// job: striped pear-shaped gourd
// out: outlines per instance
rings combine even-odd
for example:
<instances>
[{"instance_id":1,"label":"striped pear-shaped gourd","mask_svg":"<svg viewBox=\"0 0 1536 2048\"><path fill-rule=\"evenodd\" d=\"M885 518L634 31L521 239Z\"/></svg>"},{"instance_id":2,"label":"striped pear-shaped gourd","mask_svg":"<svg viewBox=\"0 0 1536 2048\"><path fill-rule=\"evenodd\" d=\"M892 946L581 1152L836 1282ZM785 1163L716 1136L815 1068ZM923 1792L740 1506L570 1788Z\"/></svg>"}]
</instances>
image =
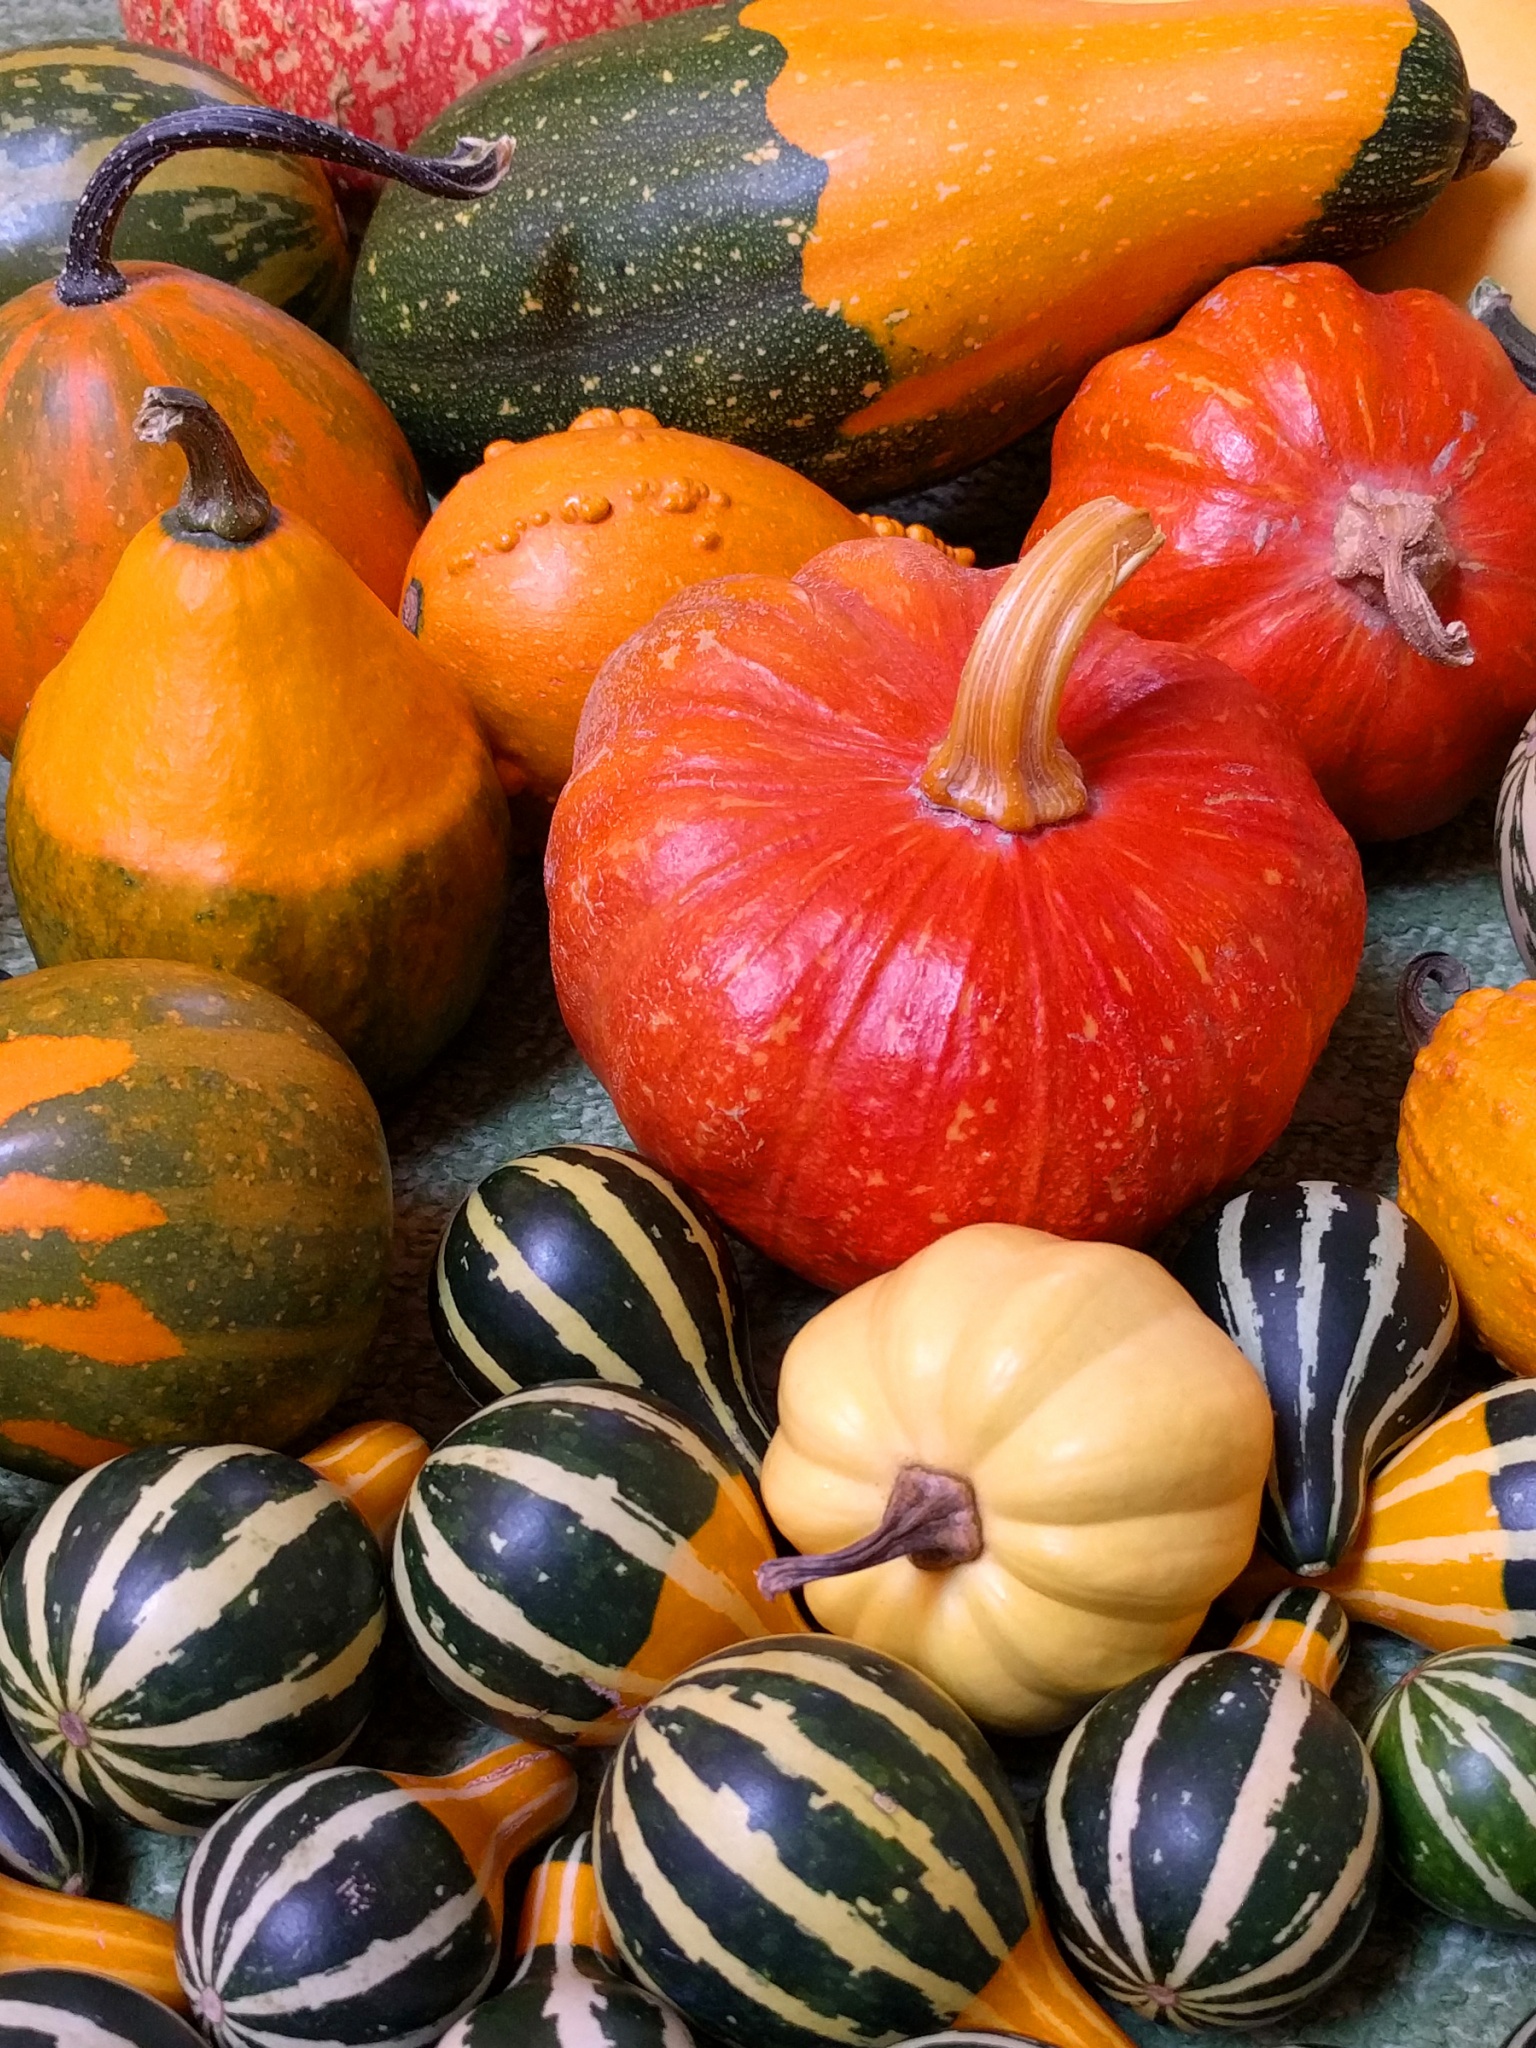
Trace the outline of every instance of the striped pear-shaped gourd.
<instances>
[{"instance_id":1,"label":"striped pear-shaped gourd","mask_svg":"<svg viewBox=\"0 0 1536 2048\"><path fill-rule=\"evenodd\" d=\"M1503 903L1511 935L1526 969L1536 974L1536 872L1532 860L1532 848L1536 843L1536 715L1532 716L1517 742L1504 772L1496 813L1496 831Z\"/></svg>"},{"instance_id":2,"label":"striped pear-shaped gourd","mask_svg":"<svg viewBox=\"0 0 1536 2048\"><path fill-rule=\"evenodd\" d=\"M1241 1628L1229 1647L1266 1659L1295 1673L1326 1694L1331 1694L1346 1664L1350 1647L1347 1615L1335 1598L1321 1591L1307 1588L1282 1591L1256 1616Z\"/></svg>"},{"instance_id":3,"label":"striped pear-shaped gourd","mask_svg":"<svg viewBox=\"0 0 1536 2048\"><path fill-rule=\"evenodd\" d=\"M1225 1329L1264 1378L1275 1416L1275 1452L1261 1520L1267 1546L1292 1570L1305 1576L1324 1573L1338 1562L1359 1526L1370 1470L1433 1415L1444 1399L1458 1328L1457 1296L1446 1264L1423 1228L1385 1197L1325 1181L1304 1181L1238 1195L1204 1226L1182 1255L1175 1274L1209 1316Z\"/></svg>"},{"instance_id":4,"label":"striped pear-shaped gourd","mask_svg":"<svg viewBox=\"0 0 1536 2048\"><path fill-rule=\"evenodd\" d=\"M7 1718L0 1712L0 1869L28 1882L63 1893L78 1894L88 1889L93 1861L93 1846L84 1816L58 1781L46 1772L16 1735Z\"/></svg>"},{"instance_id":5,"label":"striped pear-shaped gourd","mask_svg":"<svg viewBox=\"0 0 1536 2048\"><path fill-rule=\"evenodd\" d=\"M1393 1689L1374 1716L1367 1739L1382 1789L1389 1861L1399 1876L1430 1905L1454 1918L1489 1928L1527 1932L1536 1926L1536 1651L1480 1647L1440 1653L1410 1673Z\"/></svg>"},{"instance_id":6,"label":"striped pear-shaped gourd","mask_svg":"<svg viewBox=\"0 0 1536 2048\"><path fill-rule=\"evenodd\" d=\"M522 1391L484 1409L445 1439L426 1462L412 1491L397 1534L394 1581L400 1612L429 1677L448 1698L482 1720L548 1740L617 1743L634 1713L670 1679L714 1648L803 1625L789 1597L760 1594L754 1570L773 1555L773 1542L751 1488L735 1463L670 1405L596 1381Z\"/></svg>"},{"instance_id":7,"label":"striped pear-shaped gourd","mask_svg":"<svg viewBox=\"0 0 1536 2048\"><path fill-rule=\"evenodd\" d=\"M550 1751L516 1742L445 1778L424 1778L347 1766L294 1775L249 1796L215 1822L203 1836L184 1877L176 1912L176 1964L194 2016L220 2048L426 2048L486 1993L500 1953L504 1879L510 1862L567 1819L577 1790L573 1771Z\"/></svg>"},{"instance_id":8,"label":"striped pear-shaped gourd","mask_svg":"<svg viewBox=\"0 0 1536 2048\"><path fill-rule=\"evenodd\" d=\"M590 1831L552 1843L535 1870L526 1893L517 1944L517 1966L507 1988L474 2009L444 2037L444 2048L693 2048L693 2037L677 2014L623 1975L618 1952L597 1896Z\"/></svg>"},{"instance_id":9,"label":"striped pear-shaped gourd","mask_svg":"<svg viewBox=\"0 0 1536 2048\"><path fill-rule=\"evenodd\" d=\"M429 1286L429 1310L439 1349L465 1391L479 1404L525 1387L589 1377L653 1394L674 1404L755 1474L769 1435L751 1383L740 1283L728 1242L709 1211L675 1179L630 1152L573 1144L523 1156L499 1166L472 1190L447 1224Z\"/></svg>"},{"instance_id":10,"label":"striped pear-shaped gourd","mask_svg":"<svg viewBox=\"0 0 1536 2048\"><path fill-rule=\"evenodd\" d=\"M153 1998L106 1975L84 1969L36 1968L12 1971L0 1977L0 2042L7 2048L204 2048L196 2032Z\"/></svg>"},{"instance_id":11,"label":"striped pear-shaped gourd","mask_svg":"<svg viewBox=\"0 0 1536 2048\"><path fill-rule=\"evenodd\" d=\"M354 1738L372 1703L372 1665L385 1625L384 1563L370 1531L330 1484L298 1460L248 1445L141 1450L89 1471L67 1487L20 1539L0 1573L0 1697L25 1741L70 1790L95 1808L162 1831L194 1833L231 1802L282 1773L335 1758Z\"/></svg>"},{"instance_id":12,"label":"striped pear-shaped gourd","mask_svg":"<svg viewBox=\"0 0 1536 2048\"><path fill-rule=\"evenodd\" d=\"M625 1961L644 1984L674 2005L694 2029L755 2048L807 2048L826 2041L857 2048L945 2028L999 1969L1031 1920L1033 1900L1021 1819L998 1763L974 1724L933 1684L887 1655L832 1637L798 1636L745 1645L704 1659L669 1686L637 1716L602 1785L595 1828L599 1895Z\"/></svg>"},{"instance_id":13,"label":"striped pear-shaped gourd","mask_svg":"<svg viewBox=\"0 0 1536 2048\"><path fill-rule=\"evenodd\" d=\"M1353 1618L1375 1623L1438 1651L1484 1643L1536 1644L1536 1383L1521 1380L1476 1394L1433 1423L1385 1464L1371 1483L1364 1522L1347 1556L1325 1583Z\"/></svg>"},{"instance_id":14,"label":"striped pear-shaped gourd","mask_svg":"<svg viewBox=\"0 0 1536 2048\"><path fill-rule=\"evenodd\" d=\"M1365 1936L1378 1896L1382 1853L1380 1801L1374 1772L1356 1730L1302 1669L1336 1670L1341 1662L1339 1612L1325 1595L1308 1592L1303 1614L1282 1594L1243 1635L1257 1647L1200 1653L1148 1674L1101 1701L1069 1735L1049 1779L1042 1815L1054 1925L1067 1952L1095 1985L1145 2017L1171 2020L1183 2029L1260 2027L1291 2013L1341 1972Z\"/></svg>"}]
</instances>

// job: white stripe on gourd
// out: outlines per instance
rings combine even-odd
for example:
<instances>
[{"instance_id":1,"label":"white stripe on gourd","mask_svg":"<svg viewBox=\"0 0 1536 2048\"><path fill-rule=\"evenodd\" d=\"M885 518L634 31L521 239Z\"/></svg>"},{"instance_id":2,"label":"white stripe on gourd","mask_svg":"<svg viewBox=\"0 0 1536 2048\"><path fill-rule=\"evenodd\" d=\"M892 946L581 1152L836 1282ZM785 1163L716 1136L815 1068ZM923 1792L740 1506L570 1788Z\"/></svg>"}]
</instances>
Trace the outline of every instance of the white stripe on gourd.
<instances>
[{"instance_id":1,"label":"white stripe on gourd","mask_svg":"<svg viewBox=\"0 0 1536 2048\"><path fill-rule=\"evenodd\" d=\"M449 1234L445 1231L439 1243L436 1256L434 1298L454 1341L488 1382L504 1395L518 1391L519 1383L487 1350L465 1320L453 1295L447 1269Z\"/></svg>"},{"instance_id":2,"label":"white stripe on gourd","mask_svg":"<svg viewBox=\"0 0 1536 2048\"><path fill-rule=\"evenodd\" d=\"M574 1306L545 1282L496 1223L477 1188L469 1197L464 1208L465 1220L477 1243L492 1263L494 1277L507 1292L523 1300L550 1328L564 1349L593 1366L605 1381L639 1387L641 1378L601 1337Z\"/></svg>"},{"instance_id":3,"label":"white stripe on gourd","mask_svg":"<svg viewBox=\"0 0 1536 2048\"><path fill-rule=\"evenodd\" d=\"M56 2010L45 2010L34 2004L0 1997L0 2042L16 2035L48 2034L56 2048L139 2048L132 2038L103 2027L83 2016Z\"/></svg>"}]
</instances>

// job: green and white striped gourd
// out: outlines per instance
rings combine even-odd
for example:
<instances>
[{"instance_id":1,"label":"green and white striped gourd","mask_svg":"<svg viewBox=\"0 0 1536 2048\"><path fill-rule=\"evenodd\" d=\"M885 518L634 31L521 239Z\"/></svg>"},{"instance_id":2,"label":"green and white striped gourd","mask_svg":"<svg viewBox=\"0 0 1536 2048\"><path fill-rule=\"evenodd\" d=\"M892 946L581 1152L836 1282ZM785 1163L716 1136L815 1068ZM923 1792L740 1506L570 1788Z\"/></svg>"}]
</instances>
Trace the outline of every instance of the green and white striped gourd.
<instances>
[{"instance_id":1,"label":"green and white striped gourd","mask_svg":"<svg viewBox=\"0 0 1536 2048\"><path fill-rule=\"evenodd\" d=\"M38 1762L16 1734L5 1715L0 1712L0 1869L21 1880L74 1895L88 1890L93 1862L93 1845L84 1816L61 1785Z\"/></svg>"},{"instance_id":2,"label":"green and white striped gourd","mask_svg":"<svg viewBox=\"0 0 1536 2048\"><path fill-rule=\"evenodd\" d=\"M790 1597L760 1594L754 1574L775 1549L766 1522L741 1469L674 1408L649 1396L598 1382L580 1381L523 1391L485 1408L448 1436L422 1467L401 1518L395 1546L394 1587L408 1634L434 1685L469 1714L544 1741L615 1744L638 1709L676 1675L712 1649L803 1626Z\"/></svg>"},{"instance_id":3,"label":"green and white striped gourd","mask_svg":"<svg viewBox=\"0 0 1536 2048\"><path fill-rule=\"evenodd\" d=\"M496 1750L449 1777L427 1778L347 1766L297 1774L248 1796L209 1827L187 1867L176 1910L176 1967L194 2017L222 2048L426 2048L485 1994L500 1957L505 1873L514 1859L566 1820L576 1796L576 1775L552 1752L521 1741Z\"/></svg>"},{"instance_id":4,"label":"green and white striped gourd","mask_svg":"<svg viewBox=\"0 0 1536 2048\"><path fill-rule=\"evenodd\" d=\"M1503 903L1511 935L1526 969L1536 975L1536 869L1532 856L1536 846L1536 714L1532 715L1518 740L1504 773L1496 810L1496 831Z\"/></svg>"},{"instance_id":5,"label":"green and white striped gourd","mask_svg":"<svg viewBox=\"0 0 1536 2048\"><path fill-rule=\"evenodd\" d=\"M1379 1891L1382 1850L1380 1795L1366 1750L1348 1720L1302 1671L1339 1669L1343 1618L1328 1595L1283 1594L1243 1636L1264 1648L1206 1651L1147 1674L1104 1699L1072 1730L1051 1773L1042 1810L1052 1921L1062 1946L1092 1984L1145 2017L1170 2020L1184 2030L1258 2027L1287 2016L1342 1972L1367 1931Z\"/></svg>"},{"instance_id":6,"label":"green and white striped gourd","mask_svg":"<svg viewBox=\"0 0 1536 2048\"><path fill-rule=\"evenodd\" d=\"M1478 1926L1528 1932L1536 1923L1536 1651L1477 1646L1436 1655L1405 1676L1376 1711L1366 1739L1381 1783L1389 1862L1405 1883L1438 1911Z\"/></svg>"},{"instance_id":7,"label":"green and white striped gourd","mask_svg":"<svg viewBox=\"0 0 1536 2048\"><path fill-rule=\"evenodd\" d=\"M534 1871L525 1896L517 1944L518 1964L507 1987L459 2021L444 2038L443 2048L693 2048L693 2038L678 2014L623 1975L617 1948L598 1902L589 1831L554 1842Z\"/></svg>"},{"instance_id":8,"label":"green and white striped gourd","mask_svg":"<svg viewBox=\"0 0 1536 2048\"><path fill-rule=\"evenodd\" d=\"M7 2048L205 2048L196 2033L157 1999L107 1976L87 1970L40 1968L12 1971L0 1978L0 2042Z\"/></svg>"},{"instance_id":9,"label":"green and white striped gourd","mask_svg":"<svg viewBox=\"0 0 1536 2048\"><path fill-rule=\"evenodd\" d=\"M709 1656L667 1687L636 1718L602 1786L595 1828L599 1896L622 1955L640 1981L676 2007L692 2027L749 2048L810 2048L829 2040L857 2048L944 2029L990 1980L1030 1922L1033 1900L1021 1819L997 1760L972 1722L933 1684L893 1658L838 1638L775 1638Z\"/></svg>"},{"instance_id":10,"label":"green and white striped gourd","mask_svg":"<svg viewBox=\"0 0 1536 2048\"><path fill-rule=\"evenodd\" d=\"M756 1474L769 1434L750 1381L740 1282L728 1243L712 1215L682 1184L629 1151L572 1144L522 1156L500 1165L471 1191L448 1222L429 1283L429 1311L437 1344L459 1383L480 1404L528 1386L587 1377L647 1392L672 1403Z\"/></svg>"},{"instance_id":11,"label":"green and white striped gourd","mask_svg":"<svg viewBox=\"0 0 1536 2048\"><path fill-rule=\"evenodd\" d=\"M87 1805L164 1832L194 1833L237 1798L283 1773L336 1758L354 1738L372 1703L372 1663L384 1632L386 1593L383 1561L368 1529L334 1487L298 1460L246 1445L141 1450L90 1470L68 1486L22 1536L0 1572L0 1698L30 1749Z\"/></svg>"}]
</instances>

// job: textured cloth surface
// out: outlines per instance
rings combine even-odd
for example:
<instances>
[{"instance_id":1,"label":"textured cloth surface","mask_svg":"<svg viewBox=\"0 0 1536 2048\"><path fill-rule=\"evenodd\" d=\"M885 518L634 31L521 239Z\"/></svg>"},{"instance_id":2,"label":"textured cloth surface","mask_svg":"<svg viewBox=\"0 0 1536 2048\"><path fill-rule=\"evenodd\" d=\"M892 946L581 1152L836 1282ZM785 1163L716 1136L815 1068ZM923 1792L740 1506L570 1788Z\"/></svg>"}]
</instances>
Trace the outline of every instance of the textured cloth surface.
<instances>
[{"instance_id":1,"label":"textured cloth surface","mask_svg":"<svg viewBox=\"0 0 1536 2048\"><path fill-rule=\"evenodd\" d=\"M563 1032L550 981L537 866L522 868L495 979L470 1026L430 1075L386 1109L398 1208L390 1307L369 1365L334 1420L397 1415L435 1439L469 1410L430 1341L424 1282L442 1225L467 1188L502 1159L555 1141L625 1142L609 1101ZM1397 1106L1410 1064L1394 1019L1396 979L1413 954L1434 946L1458 954L1478 981L1512 983L1520 969L1500 910L1487 802L1438 834L1366 855L1371 921L1359 983L1285 1135L1249 1177L1249 1184L1310 1175L1392 1192ZM1340 1984L1291 2021L1258 2035L1221 2035L1238 2048L1495 2048L1536 2005L1536 1938L1490 1935L1440 1919L1390 1883L1371 1936ZM385 1699L355 1753L358 1760L414 1771L445 1768L491 1741L429 1692L392 1636ZM1017 546L1041 470L1040 442L990 464L981 488L966 480L902 502L901 510L998 561ZM190 1845L125 1827L106 1829L97 1890L169 1914ZM824 1297L741 1248L754 1353L769 1382L787 1339ZM119 32L115 8L102 0L0 0L0 45ZM1355 1719L1418 1654L1395 1636L1362 1629L1338 1698ZM1019 1792L1033 1805L1056 1745L1019 1742L1002 1746ZM0 1538L11 1535L45 1491L0 1473ZM31 964L6 884L0 896L0 966L19 973ZM1167 2031L1116 2013L1137 2042L1169 2042ZM584 1760L589 1781L600 1760Z\"/></svg>"}]
</instances>

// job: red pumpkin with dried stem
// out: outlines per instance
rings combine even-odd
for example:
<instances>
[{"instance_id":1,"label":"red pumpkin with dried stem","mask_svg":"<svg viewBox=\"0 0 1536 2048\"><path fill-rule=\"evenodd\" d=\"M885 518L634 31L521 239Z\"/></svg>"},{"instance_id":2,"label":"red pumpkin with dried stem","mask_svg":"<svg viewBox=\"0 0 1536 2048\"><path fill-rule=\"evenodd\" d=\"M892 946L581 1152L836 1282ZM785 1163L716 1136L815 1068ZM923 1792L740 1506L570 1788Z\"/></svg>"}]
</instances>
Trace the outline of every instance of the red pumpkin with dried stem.
<instances>
[{"instance_id":1,"label":"red pumpkin with dried stem","mask_svg":"<svg viewBox=\"0 0 1536 2048\"><path fill-rule=\"evenodd\" d=\"M1036 539L1079 506L1108 491L1148 508L1169 539L1159 559L1115 599L1108 615L1133 631L1202 648L1245 675L1286 713L1330 805L1359 839L1391 839L1442 824L1499 771L1536 697L1536 402L1487 328L1434 292L1369 293L1329 264L1240 271L1211 293L1164 338L1108 356L1087 378L1055 433L1052 490L1031 535Z\"/></svg>"},{"instance_id":2,"label":"red pumpkin with dried stem","mask_svg":"<svg viewBox=\"0 0 1536 2048\"><path fill-rule=\"evenodd\" d=\"M1091 624L1108 596L1159 542L1146 516L1107 500L1083 509L1012 571L973 571L899 539L834 546L791 579L739 576L681 594L603 667L579 732L574 773L556 808L546 867L556 985L568 1025L640 1149L693 1187L740 1233L804 1275L843 1288L893 1266L942 1233L974 1220L1012 1220L1070 1235L1136 1241L1249 1165L1279 1133L1351 985L1363 940L1364 896L1358 861L1273 708L1209 657Z\"/></svg>"}]
</instances>

